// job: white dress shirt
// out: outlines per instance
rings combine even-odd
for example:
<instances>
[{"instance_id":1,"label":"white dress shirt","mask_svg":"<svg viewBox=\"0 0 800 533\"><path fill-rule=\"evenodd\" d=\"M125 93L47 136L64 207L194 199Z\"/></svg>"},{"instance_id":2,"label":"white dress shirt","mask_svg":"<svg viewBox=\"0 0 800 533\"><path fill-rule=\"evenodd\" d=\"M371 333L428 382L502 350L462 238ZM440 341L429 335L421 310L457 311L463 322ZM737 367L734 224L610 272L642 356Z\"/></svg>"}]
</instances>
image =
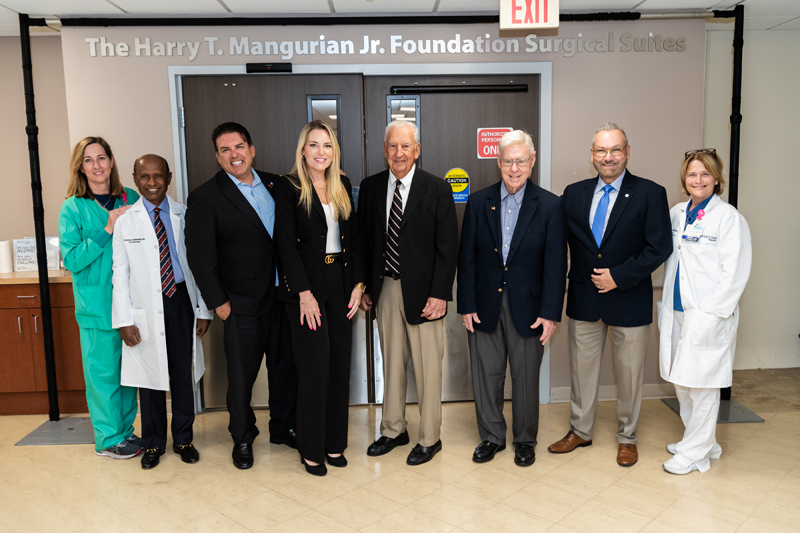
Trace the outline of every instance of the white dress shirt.
<instances>
[{"instance_id":1,"label":"white dress shirt","mask_svg":"<svg viewBox=\"0 0 800 533\"><path fill-rule=\"evenodd\" d=\"M396 183L398 180L390 169L389 172L389 183L387 188L386 211L386 228L388 232L388 226L394 194L395 193ZM406 206L416 166L415 164L414 164L408 174L400 180L403 185L401 191L402 207L404 213Z\"/></svg>"},{"instance_id":2,"label":"white dress shirt","mask_svg":"<svg viewBox=\"0 0 800 533\"><path fill-rule=\"evenodd\" d=\"M334 219L332 207L328 204L322 204L324 210L327 224L326 254L332 254L341 252L342 250L340 239L340 232L338 220Z\"/></svg>"}]
</instances>

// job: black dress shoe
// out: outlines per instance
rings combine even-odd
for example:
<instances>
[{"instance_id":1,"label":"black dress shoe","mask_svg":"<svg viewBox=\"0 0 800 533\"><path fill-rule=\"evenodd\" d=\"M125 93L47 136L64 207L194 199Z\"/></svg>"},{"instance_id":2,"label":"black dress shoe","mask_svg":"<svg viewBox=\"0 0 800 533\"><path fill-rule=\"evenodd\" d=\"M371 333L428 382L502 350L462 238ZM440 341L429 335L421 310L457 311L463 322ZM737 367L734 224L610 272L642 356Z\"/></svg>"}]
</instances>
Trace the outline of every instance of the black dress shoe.
<instances>
[{"instance_id":1,"label":"black dress shoe","mask_svg":"<svg viewBox=\"0 0 800 533\"><path fill-rule=\"evenodd\" d=\"M535 463L535 455L534 448L528 444L520 443L522 444L515 444L516 448L514 461L516 465L524 467L529 466Z\"/></svg>"},{"instance_id":2,"label":"black dress shoe","mask_svg":"<svg viewBox=\"0 0 800 533\"><path fill-rule=\"evenodd\" d=\"M149 469L153 468L159 464L160 456L164 454L165 450L156 448L152 448L146 450L142 457L141 461L141 465L143 469Z\"/></svg>"},{"instance_id":3,"label":"black dress shoe","mask_svg":"<svg viewBox=\"0 0 800 533\"><path fill-rule=\"evenodd\" d=\"M332 457L326 454L326 459L329 465L340 468L348 465L347 461L344 455L340 455L337 457Z\"/></svg>"},{"instance_id":4,"label":"black dress shoe","mask_svg":"<svg viewBox=\"0 0 800 533\"><path fill-rule=\"evenodd\" d=\"M294 429L291 429L284 432L270 432L270 437L269 441L274 444L284 445L297 450L296 433Z\"/></svg>"},{"instance_id":5,"label":"black dress shoe","mask_svg":"<svg viewBox=\"0 0 800 533\"><path fill-rule=\"evenodd\" d=\"M418 465L423 464L431 460L435 454L442 450L442 443L440 439L432 446L425 447L418 444L415 447L410 453L407 459L407 465Z\"/></svg>"},{"instance_id":6,"label":"black dress shoe","mask_svg":"<svg viewBox=\"0 0 800 533\"><path fill-rule=\"evenodd\" d=\"M305 467L306 471L310 474L317 476L325 476L327 473L327 469L324 463L319 464L314 466L310 465L301 457L301 462Z\"/></svg>"},{"instance_id":7,"label":"black dress shoe","mask_svg":"<svg viewBox=\"0 0 800 533\"><path fill-rule=\"evenodd\" d=\"M234 465L240 469L248 469L253 466L254 460L252 444L244 443L234 444L232 455Z\"/></svg>"},{"instance_id":8,"label":"black dress shoe","mask_svg":"<svg viewBox=\"0 0 800 533\"><path fill-rule=\"evenodd\" d=\"M179 445L173 444L173 452L180 455L183 462L191 464L198 462L200 457L198 452L192 443L184 445Z\"/></svg>"},{"instance_id":9,"label":"black dress shoe","mask_svg":"<svg viewBox=\"0 0 800 533\"><path fill-rule=\"evenodd\" d=\"M396 447L409 444L410 440L406 429L402 434L394 438L390 438L385 436L382 436L370 445L367 452L367 456L380 456L386 454Z\"/></svg>"},{"instance_id":10,"label":"black dress shoe","mask_svg":"<svg viewBox=\"0 0 800 533\"><path fill-rule=\"evenodd\" d=\"M496 444L489 441L484 441L479 445L477 446L473 454L472 460L477 463L484 463L493 459L496 453L500 452L506 449L506 444Z\"/></svg>"}]
</instances>

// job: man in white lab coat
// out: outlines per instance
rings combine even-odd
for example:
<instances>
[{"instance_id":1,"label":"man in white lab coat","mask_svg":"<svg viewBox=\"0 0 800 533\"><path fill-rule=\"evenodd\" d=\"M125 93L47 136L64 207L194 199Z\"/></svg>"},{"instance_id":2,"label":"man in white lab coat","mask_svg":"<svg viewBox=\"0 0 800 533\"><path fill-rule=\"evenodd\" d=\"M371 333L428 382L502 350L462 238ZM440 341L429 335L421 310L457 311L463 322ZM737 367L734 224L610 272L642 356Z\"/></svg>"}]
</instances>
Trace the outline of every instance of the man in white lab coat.
<instances>
[{"instance_id":1,"label":"man in white lab coat","mask_svg":"<svg viewBox=\"0 0 800 533\"><path fill-rule=\"evenodd\" d=\"M185 463L197 463L199 454L192 444L194 415L194 386L205 371L200 337L208 330L212 316L207 309L188 266L184 241L184 206L166 196L171 177L168 163L160 156L149 154L135 160L133 177L141 197L124 216L118 219L113 238L113 293L112 326L119 329L123 342L121 380L123 385L139 387L143 445L142 468L149 469L158 465L160 457L165 452L167 435L166 391L171 390L173 449Z\"/></svg>"}]
</instances>

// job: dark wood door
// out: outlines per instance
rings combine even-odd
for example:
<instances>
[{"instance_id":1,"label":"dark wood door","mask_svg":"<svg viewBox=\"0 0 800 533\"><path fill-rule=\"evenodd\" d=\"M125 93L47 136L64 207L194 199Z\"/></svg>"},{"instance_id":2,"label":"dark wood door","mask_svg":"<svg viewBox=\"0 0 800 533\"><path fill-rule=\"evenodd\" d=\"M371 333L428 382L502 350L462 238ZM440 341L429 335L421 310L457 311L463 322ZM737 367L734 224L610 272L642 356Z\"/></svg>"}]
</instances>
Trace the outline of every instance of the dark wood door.
<instances>
[{"instance_id":1,"label":"dark wood door","mask_svg":"<svg viewBox=\"0 0 800 533\"><path fill-rule=\"evenodd\" d=\"M0 310L0 364L0 393L34 391L35 387L33 359L31 349L31 335L29 327L29 309L7 310Z\"/></svg>"},{"instance_id":2,"label":"dark wood door","mask_svg":"<svg viewBox=\"0 0 800 533\"><path fill-rule=\"evenodd\" d=\"M470 176L470 193L475 192L498 181L501 175L495 159L477 159L477 128L506 127L524 130L531 134L535 147L539 147L540 95L540 77L536 75L470 75L466 76L372 76L365 78L366 124L366 146L367 176L387 168L382 146L386 121L386 100L392 86L497 86L498 92L470 92L420 93L419 119L421 151L419 167L441 178L452 168L462 168ZM527 92L500 92L502 88L527 84ZM460 229L466 203L458 203L457 210ZM534 166L533 180L539 182L538 166Z\"/></svg>"},{"instance_id":3,"label":"dark wood door","mask_svg":"<svg viewBox=\"0 0 800 533\"><path fill-rule=\"evenodd\" d=\"M353 184L358 185L364 177L363 138L363 95L362 76L358 74L328 75L293 75L186 76L182 78L189 192L212 177L220 168L216 160L211 135L217 125L230 121L244 125L250 133L256 152L253 166L260 170L281 174L288 173L293 165L300 130L308 121L307 97L315 95L341 95L341 111L337 117L340 124L343 168Z\"/></svg>"},{"instance_id":4,"label":"dark wood door","mask_svg":"<svg viewBox=\"0 0 800 533\"><path fill-rule=\"evenodd\" d=\"M85 386L80 348L79 328L75 316L74 308L51 308L57 385L59 391L70 390L85 390ZM43 340L41 312L37 309L29 312L29 330L32 336L32 350L34 364L36 391L47 391L46 369Z\"/></svg>"}]
</instances>

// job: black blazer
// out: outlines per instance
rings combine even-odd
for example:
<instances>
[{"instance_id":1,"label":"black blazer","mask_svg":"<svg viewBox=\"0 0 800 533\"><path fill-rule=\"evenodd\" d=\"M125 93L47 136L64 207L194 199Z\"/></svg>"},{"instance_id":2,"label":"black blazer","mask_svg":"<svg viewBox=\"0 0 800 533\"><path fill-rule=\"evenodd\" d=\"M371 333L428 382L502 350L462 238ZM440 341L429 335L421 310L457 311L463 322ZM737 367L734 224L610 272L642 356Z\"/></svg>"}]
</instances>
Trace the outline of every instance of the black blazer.
<instances>
[{"instance_id":1,"label":"black blazer","mask_svg":"<svg viewBox=\"0 0 800 533\"><path fill-rule=\"evenodd\" d=\"M598 178L587 179L568 186L565 190L563 197L568 220L568 240L571 263L568 278L567 315L573 319L585 321L603 320L608 326L635 327L652 323L652 305L653 292L651 275L672 253L671 225L666 192L663 187L649 180L635 176L627 170L609 219L600 249L593 237L589 220L592 198ZM601 295L591 280L594 268L608 268L618 288Z\"/></svg>"},{"instance_id":2,"label":"black blazer","mask_svg":"<svg viewBox=\"0 0 800 533\"><path fill-rule=\"evenodd\" d=\"M476 312L481 322L473 324L477 330L488 333L495 331L501 308L503 292L508 291L508 301L516 330L523 338L541 334L542 326L533 331L530 327L538 317L556 321L561 319L566 282L566 219L561 198L528 181L516 225L510 244L506 264L503 264L501 218L501 186L499 182L470 195L463 220L458 268L458 312L464 314Z\"/></svg>"},{"instance_id":3,"label":"black blazer","mask_svg":"<svg viewBox=\"0 0 800 533\"><path fill-rule=\"evenodd\" d=\"M185 236L188 262L208 309L215 309L230 300L232 312L245 315L255 315L267 313L271 308L275 291L275 275L276 263L273 248L273 241L256 212L224 171L220 172L190 193L187 204ZM277 175L256 171L271 195Z\"/></svg>"},{"instance_id":4,"label":"black blazer","mask_svg":"<svg viewBox=\"0 0 800 533\"><path fill-rule=\"evenodd\" d=\"M278 266L282 284L278 292L278 299L299 304L299 293L310 289L317 301L322 305L329 295L325 284L325 260L328 228L324 210L317 193L313 191L311 216L300 204L300 190L294 186L292 177L281 176L275 188L276 210L275 243L278 254ZM347 191L351 207L350 219L343 219L340 213L338 220L341 239L345 293L348 298L355 283L364 281L360 239L350 181L345 175L340 178Z\"/></svg>"},{"instance_id":5,"label":"black blazer","mask_svg":"<svg viewBox=\"0 0 800 533\"><path fill-rule=\"evenodd\" d=\"M416 167L400 226L400 271L406 319L412 326L429 320L420 317L429 297L452 301L452 288L457 263L458 233L456 213L450 184ZM359 196L358 218L364 245L364 269L368 293L376 305L380 296L386 264L385 251L386 247L387 213L386 208L389 173L388 169L362 180Z\"/></svg>"}]
</instances>

